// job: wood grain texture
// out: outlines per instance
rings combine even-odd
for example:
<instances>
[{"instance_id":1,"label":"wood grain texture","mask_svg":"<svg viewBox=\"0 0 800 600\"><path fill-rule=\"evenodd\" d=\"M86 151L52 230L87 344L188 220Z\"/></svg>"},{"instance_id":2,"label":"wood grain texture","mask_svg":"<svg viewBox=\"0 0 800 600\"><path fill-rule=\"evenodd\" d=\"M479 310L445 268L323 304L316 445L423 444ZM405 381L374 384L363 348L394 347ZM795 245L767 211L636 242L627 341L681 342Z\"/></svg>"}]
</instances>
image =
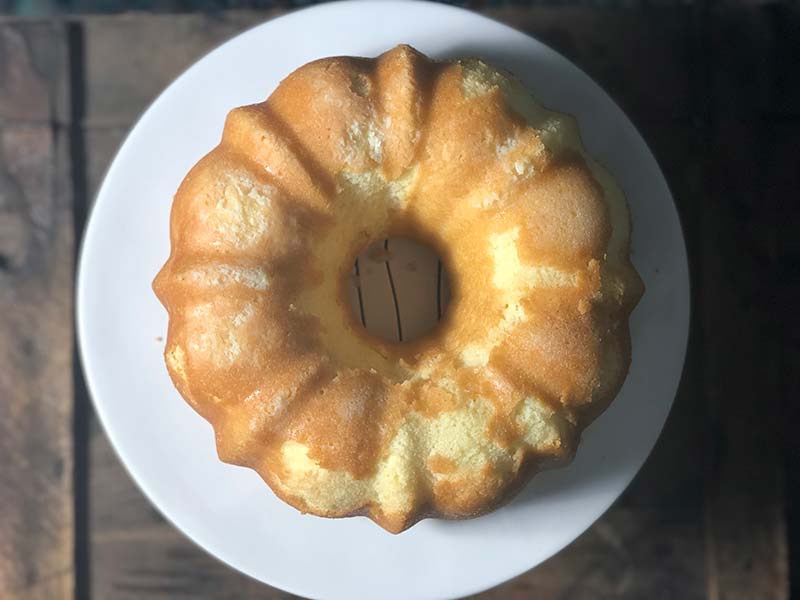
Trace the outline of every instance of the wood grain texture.
<instances>
[{"instance_id":1,"label":"wood grain texture","mask_svg":"<svg viewBox=\"0 0 800 600\"><path fill-rule=\"evenodd\" d=\"M0 106L0 122L29 123L64 123L68 117L68 78L66 74L66 48L63 25L43 21L27 22L7 21L0 20Z\"/></svg>"},{"instance_id":2,"label":"wood grain texture","mask_svg":"<svg viewBox=\"0 0 800 600\"><path fill-rule=\"evenodd\" d=\"M797 45L780 33L795 29L800 20L776 6L716 12L689 6L649 11L578 8L498 8L487 14L530 32L556 48L593 76L630 114L647 139L669 179L683 221L693 269L693 328L686 373L665 431L641 473L616 505L576 542L538 568L479 598L787 598L788 590L781 452L781 398L795 388L790 372L797 370L796 354L780 353L786 343L800 344L771 309L776 300L762 291L776 285L797 297L798 236L781 215L791 211L797 188L796 161L800 89L787 68ZM96 425L92 425L90 483L93 597L106 598L255 598L290 597L249 580L206 555L163 520L136 489ZM83 24L86 53L86 106L84 123L89 187L94 190L126 128L164 86L187 65L235 32L264 20L267 14L236 12L213 16L128 16L121 18L89 18ZM474 49L491 59L493 49Z\"/></svg>"},{"instance_id":3,"label":"wood grain texture","mask_svg":"<svg viewBox=\"0 0 800 600\"><path fill-rule=\"evenodd\" d=\"M72 283L74 247L65 135L54 123L59 117L60 89L66 78L64 29L46 23L10 24L0 24L0 255L0 455L3 464L0 479L0 598L72 598L73 590L73 467L72 422L73 388Z\"/></svg>"},{"instance_id":4,"label":"wood grain texture","mask_svg":"<svg viewBox=\"0 0 800 600\"><path fill-rule=\"evenodd\" d=\"M246 12L233 11L207 15L199 14L174 16L128 15L109 17L96 16L83 19L81 23L85 38L85 124L91 126L129 126L173 79L208 52L231 37L276 15L280 11Z\"/></svg>"},{"instance_id":5,"label":"wood grain texture","mask_svg":"<svg viewBox=\"0 0 800 600\"><path fill-rule=\"evenodd\" d=\"M438 324L442 311L446 311L450 296L446 270L442 267L437 254L430 248L408 238L392 238L388 240L378 240L362 251L359 255L347 286L349 306L356 321L361 322L372 335L390 342L397 342L402 331L404 341L415 340L432 331Z\"/></svg>"}]
</instances>

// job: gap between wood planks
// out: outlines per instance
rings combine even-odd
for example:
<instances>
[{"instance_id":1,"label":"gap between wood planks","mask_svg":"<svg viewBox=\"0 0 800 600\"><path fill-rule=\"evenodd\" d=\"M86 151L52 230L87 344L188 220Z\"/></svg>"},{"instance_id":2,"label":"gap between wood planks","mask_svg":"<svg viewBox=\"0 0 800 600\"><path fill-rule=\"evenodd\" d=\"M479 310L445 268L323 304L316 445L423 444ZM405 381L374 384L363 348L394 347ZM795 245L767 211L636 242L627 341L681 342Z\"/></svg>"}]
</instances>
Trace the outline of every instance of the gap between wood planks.
<instances>
[{"instance_id":1,"label":"gap between wood planks","mask_svg":"<svg viewBox=\"0 0 800 600\"><path fill-rule=\"evenodd\" d=\"M89 527L89 425L91 412L90 399L79 358L73 365L74 406L73 411L73 431L74 477L73 481L75 532L74 540L75 598L82 599L91 597L91 541ZM88 214L89 199L87 195L86 151L83 124L85 113L85 73L84 30L79 20L65 23L67 39L69 82L69 127L70 177L72 186L76 273L83 236ZM77 334L74 339L74 354L78 359Z\"/></svg>"}]
</instances>

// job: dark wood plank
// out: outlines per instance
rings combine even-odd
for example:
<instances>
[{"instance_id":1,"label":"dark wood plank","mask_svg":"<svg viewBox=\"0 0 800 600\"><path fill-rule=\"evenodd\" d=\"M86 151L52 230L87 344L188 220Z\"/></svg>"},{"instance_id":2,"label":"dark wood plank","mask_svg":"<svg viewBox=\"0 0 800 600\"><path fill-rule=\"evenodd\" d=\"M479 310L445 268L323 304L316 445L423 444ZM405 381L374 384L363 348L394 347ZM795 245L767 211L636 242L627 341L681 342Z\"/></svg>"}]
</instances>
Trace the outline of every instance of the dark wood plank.
<instances>
[{"instance_id":1,"label":"dark wood plank","mask_svg":"<svg viewBox=\"0 0 800 600\"><path fill-rule=\"evenodd\" d=\"M4 598L71 598L74 587L73 548L73 458L72 425L73 394L72 277L74 241L64 133L50 124L58 118L58 86L64 85L66 69L64 29L45 23L12 24L3 22L0 26L0 184L0 454L3 463L0 490L0 595Z\"/></svg>"},{"instance_id":2,"label":"dark wood plank","mask_svg":"<svg viewBox=\"0 0 800 600\"><path fill-rule=\"evenodd\" d=\"M764 178L774 160L770 100L763 92L770 90L768 77L775 74L762 68L773 56L779 30L769 8L715 12L711 24L712 53L710 67L709 191L702 217L704 237L701 326L704 340L704 390L712 418L706 482L706 523L711 593L728 599L787 598L788 564L781 452L780 387L782 313L772 292L779 283L771 277L780 258L776 229L783 217L776 209L782 201L771 194Z\"/></svg>"},{"instance_id":3,"label":"dark wood plank","mask_svg":"<svg viewBox=\"0 0 800 600\"><path fill-rule=\"evenodd\" d=\"M779 361L780 379L778 393L781 403L778 416L782 423L784 447L784 471L786 475L784 494L787 515L787 531L790 542L789 552L790 580L792 587L800 584L800 561L796 557L800 540L800 468L800 440L795 429L800 421L800 375L800 314L796 309L800 304L800 235L800 215L797 192L800 188L800 171L797 167L797 158L800 154L800 122L791 123L773 122L768 125L772 144L772 153L763 174L764 193L773 199L772 210L776 225L770 276L775 283L774 290L776 303L783 317L774 317L781 320L779 342L784 349Z\"/></svg>"}]
</instances>

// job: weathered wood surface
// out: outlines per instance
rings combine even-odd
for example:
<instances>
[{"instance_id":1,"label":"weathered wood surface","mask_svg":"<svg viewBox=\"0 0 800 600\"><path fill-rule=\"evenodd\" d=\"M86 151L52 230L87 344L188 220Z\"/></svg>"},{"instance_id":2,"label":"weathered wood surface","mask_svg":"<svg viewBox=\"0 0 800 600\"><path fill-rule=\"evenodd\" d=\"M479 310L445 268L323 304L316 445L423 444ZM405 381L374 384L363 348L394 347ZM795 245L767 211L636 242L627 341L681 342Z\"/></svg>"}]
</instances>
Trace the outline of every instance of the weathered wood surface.
<instances>
[{"instance_id":1,"label":"weathered wood surface","mask_svg":"<svg viewBox=\"0 0 800 600\"><path fill-rule=\"evenodd\" d=\"M69 598L74 588L73 549L73 452L72 431L73 377L72 287L74 238L64 130L55 124L65 116L63 91L66 79L64 27L45 23L0 24L0 598Z\"/></svg>"},{"instance_id":2,"label":"weathered wood surface","mask_svg":"<svg viewBox=\"0 0 800 600\"><path fill-rule=\"evenodd\" d=\"M783 70L799 56L783 55L785 40L764 33L776 25L778 15L769 11L762 20L752 20L752 13L732 13L716 18L710 31L711 48L720 48L710 73L711 126L706 139L710 155L706 207L700 220L705 249L700 259L702 305L698 312L705 348L703 388L714 434L707 458L706 505L709 566L716 577L712 591L733 599L770 597L775 583L788 577L787 549L784 530L785 508L779 501L783 488L780 438L781 378L790 374L780 372L782 315L779 299L773 295L780 285L775 268L785 259L782 240L776 236L782 213L788 218L798 214L798 188L784 191L786 196L776 195L776 179L798 171L795 137L794 168L789 167L773 140L786 127L787 109L800 116L800 111L786 102Z\"/></svg>"},{"instance_id":3,"label":"weathered wood surface","mask_svg":"<svg viewBox=\"0 0 800 600\"><path fill-rule=\"evenodd\" d=\"M549 43L589 73L627 110L650 144L670 182L683 220L692 263L694 323L686 370L676 404L653 454L636 480L614 507L576 542L536 569L479 597L492 598L788 598L788 568L781 440L792 433L780 416L799 414L789 399L796 390L799 341L783 319L791 303L764 290L782 290L797 301L800 294L797 201L800 122L800 81L792 62L798 55L798 10L778 6L710 11L698 5L646 10L606 10L587 8L496 8L485 12ZM75 176L86 180L75 187L91 199L111 157L135 118L178 73L218 43L275 13L230 12L215 15L91 17L72 23L73 84L80 87L69 112L62 80L48 73L43 83L28 82L25 95L0 75L0 118L4 126L12 109L16 122L80 120L72 146L81 160ZM165 522L131 482L94 419L87 426L89 435L88 498L79 499L89 510L88 531L79 530L77 555L90 559L89 579L81 587L97 598L291 598L255 582L214 560ZM62 334L42 321L40 334L52 347L48 361L70 345L71 329ZM0 330L0 363L5 339L24 349L17 331ZM18 100L46 89L50 108ZM36 266L29 277L52 287L52 277ZM69 271L68 252L50 258ZM7 188L3 156L0 160L0 193ZM7 561L4 536L0 528L0 560ZM0 235L0 250L19 233L14 226L12 237ZM69 379L60 391L69 407ZM66 586L47 597L68 597ZM57 56L45 43L40 56ZM4 490L5 472L0 466L0 490ZM0 285L0 311L6 294ZM32 520L45 513L34 507Z\"/></svg>"}]
</instances>

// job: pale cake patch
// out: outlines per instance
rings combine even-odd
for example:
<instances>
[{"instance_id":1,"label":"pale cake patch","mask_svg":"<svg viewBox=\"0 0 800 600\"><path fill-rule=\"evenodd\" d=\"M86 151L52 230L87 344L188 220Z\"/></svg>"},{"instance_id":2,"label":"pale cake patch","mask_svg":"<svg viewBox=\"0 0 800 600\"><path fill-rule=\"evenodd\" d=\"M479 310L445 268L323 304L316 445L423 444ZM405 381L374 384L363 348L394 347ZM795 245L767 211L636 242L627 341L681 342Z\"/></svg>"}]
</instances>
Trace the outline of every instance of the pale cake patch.
<instances>
[{"instance_id":1,"label":"pale cake patch","mask_svg":"<svg viewBox=\"0 0 800 600\"><path fill-rule=\"evenodd\" d=\"M555 267L547 265L530 265L521 263L517 247L517 241L520 233L519 228L514 228L499 234L492 234L489 238L490 252L494 266L493 284L497 289L506 291L519 289L526 291L531 288L540 287L575 286L578 280L576 273L565 272Z\"/></svg>"},{"instance_id":2,"label":"pale cake patch","mask_svg":"<svg viewBox=\"0 0 800 600\"><path fill-rule=\"evenodd\" d=\"M203 288L211 288L224 287L236 284L260 291L266 290L269 283L269 277L263 269L252 267L240 267L224 264L213 264L200 266L176 275L176 280L195 286Z\"/></svg>"},{"instance_id":3,"label":"pale cake patch","mask_svg":"<svg viewBox=\"0 0 800 600\"><path fill-rule=\"evenodd\" d=\"M480 480L480 475L486 468L495 470L505 479L512 478L520 465L515 458L521 448L545 455L559 456L562 452L562 442L569 434L569 425L551 409L533 398L524 398L515 412L515 420L526 433L513 448L503 449L484 435L493 415L492 405L480 398L467 401L463 409L444 413L432 419L426 419L417 414L411 413L391 441L373 476L365 479L356 479L346 472L326 469L310 458L308 448L294 441L284 443L281 450L283 473L279 485L285 494L298 495L309 508L321 511L331 510L331 497L336 511L355 511L365 504L377 503L386 515L401 515L407 513L415 503L430 501L438 484L449 482L461 483L472 478ZM419 465L426 465L427 474L420 476ZM443 463L447 468L434 468Z\"/></svg>"},{"instance_id":4,"label":"pale cake patch","mask_svg":"<svg viewBox=\"0 0 800 600\"><path fill-rule=\"evenodd\" d=\"M254 314L254 309L249 304L234 314L226 314L216 303L205 303L193 307L188 311L187 320L187 330L188 348L194 358L206 360L217 366L230 366L236 362L242 351L243 339L248 333L245 326Z\"/></svg>"},{"instance_id":5,"label":"pale cake patch","mask_svg":"<svg viewBox=\"0 0 800 600\"><path fill-rule=\"evenodd\" d=\"M484 62L475 60L465 60L460 63L463 68L461 84L464 97L469 99L485 95L493 90L497 89L504 80L502 75Z\"/></svg>"},{"instance_id":6,"label":"pale cake patch","mask_svg":"<svg viewBox=\"0 0 800 600\"><path fill-rule=\"evenodd\" d=\"M386 514L401 514L408 511L419 500L430 497L437 481L473 476L477 478L486 466L506 469L510 475L511 465L502 449L485 436L485 432L492 414L491 405L482 399L473 399L461 410L446 412L433 419L426 419L415 413L410 414L388 445L386 454L379 463L373 476L366 479L355 479L345 471L330 471L309 458L307 447L292 441L284 443L281 450L284 475L280 484L286 494L298 494L309 507L324 510L329 498L335 497L335 503L339 510L354 511L366 502L378 502ZM432 457L446 458L456 467L448 474L428 472L427 476L420 477L419 465L426 465Z\"/></svg>"},{"instance_id":7,"label":"pale cake patch","mask_svg":"<svg viewBox=\"0 0 800 600\"><path fill-rule=\"evenodd\" d=\"M400 208L405 205L412 189L419 170L415 167L408 170L395 180L388 181L381 170L376 169L358 173L343 171L340 175L338 189L340 202L349 204L366 203L379 203L383 205L388 203Z\"/></svg>"},{"instance_id":8,"label":"pale cake patch","mask_svg":"<svg viewBox=\"0 0 800 600\"><path fill-rule=\"evenodd\" d=\"M517 249L518 227L504 232L490 235L488 242L493 263L493 273L492 282L504 304L503 315L498 324L488 330L484 340L467 345L460 354L461 362L468 367L481 367L487 364L492 351L514 328L527 320L524 309L519 301L529 294L532 289L546 287L573 287L577 285L578 279L577 274L565 272L555 267L544 265L524 265L520 261Z\"/></svg>"},{"instance_id":9,"label":"pale cake patch","mask_svg":"<svg viewBox=\"0 0 800 600\"><path fill-rule=\"evenodd\" d=\"M525 432L523 439L527 445L541 452L551 450L555 453L559 451L570 425L552 409L540 401L532 397L527 397L519 405L516 416L516 420Z\"/></svg>"},{"instance_id":10,"label":"pale cake patch","mask_svg":"<svg viewBox=\"0 0 800 600\"><path fill-rule=\"evenodd\" d=\"M623 193L611 175L585 154L574 118L541 107L518 82L477 60L436 63L404 45L371 61L337 58L311 62L285 79L266 102L230 111L221 143L188 174L175 198L171 219L172 253L153 285L171 315L165 362L183 397L215 427L220 459L256 469L281 498L303 511L331 517L365 514L389 531L400 532L425 515L466 518L491 509L537 469L572 456L580 431L617 395L630 359L627 319L643 289L629 261L630 222ZM395 235L417 238L438 251L448 267L453 299L444 320L432 336L396 345L369 337L348 311L344 284L356 255L373 242Z\"/></svg>"},{"instance_id":11,"label":"pale cake patch","mask_svg":"<svg viewBox=\"0 0 800 600\"><path fill-rule=\"evenodd\" d=\"M173 373L185 384L187 380L186 373L186 356L184 350L179 344L175 344L165 352L165 359L172 373Z\"/></svg>"},{"instance_id":12,"label":"pale cake patch","mask_svg":"<svg viewBox=\"0 0 800 600\"><path fill-rule=\"evenodd\" d=\"M276 192L275 188L268 186L256 186L250 179L233 177L220 184L213 199L213 210L208 213L206 217L211 228L217 231L223 241L236 246L251 246L261 242L268 229L268 220L267 216L272 197Z\"/></svg>"},{"instance_id":13,"label":"pale cake patch","mask_svg":"<svg viewBox=\"0 0 800 600\"><path fill-rule=\"evenodd\" d=\"M520 304L518 296L513 295L508 298L507 307L503 309L503 316L497 325L489 329L484 339L466 345L460 354L461 363L466 367L472 368L485 366L488 362L492 351L500 342L507 335L518 325L527 321L524 309Z\"/></svg>"},{"instance_id":14,"label":"pale cake patch","mask_svg":"<svg viewBox=\"0 0 800 600\"><path fill-rule=\"evenodd\" d=\"M347 135L341 144L344 160L348 164L362 164L366 156L375 163L380 163L382 159L382 151L384 136L381 128L376 124L374 119L369 119L365 125L358 121L351 122L347 129Z\"/></svg>"}]
</instances>

